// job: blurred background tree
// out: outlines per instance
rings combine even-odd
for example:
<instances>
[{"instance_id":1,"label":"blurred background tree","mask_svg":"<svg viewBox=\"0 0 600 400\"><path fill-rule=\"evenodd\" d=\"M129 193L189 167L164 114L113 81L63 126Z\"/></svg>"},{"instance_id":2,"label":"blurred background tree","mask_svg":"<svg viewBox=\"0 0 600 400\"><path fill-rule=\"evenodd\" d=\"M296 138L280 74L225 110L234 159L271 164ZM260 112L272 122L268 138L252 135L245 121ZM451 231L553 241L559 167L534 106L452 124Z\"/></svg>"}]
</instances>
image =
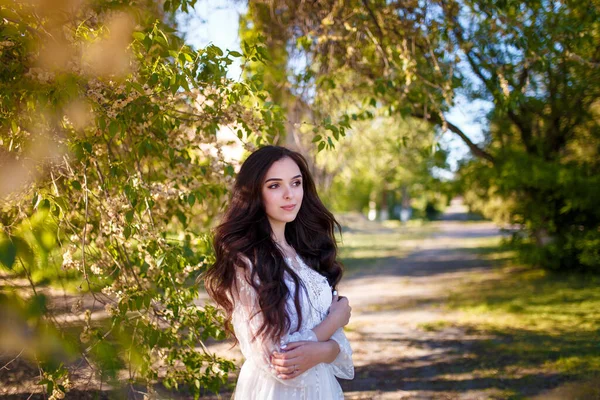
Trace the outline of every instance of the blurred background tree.
<instances>
[{"instance_id":1,"label":"blurred background tree","mask_svg":"<svg viewBox=\"0 0 600 400\"><path fill-rule=\"evenodd\" d=\"M381 220L402 218L401 211L412 213L412 218L433 218L435 211L425 212L428 205L435 210L443 210L449 200L449 183L436 175L436 170L446 168L446 151L437 148L437 134L428 123L418 120L406 120L383 116L372 120L358 121L352 124L352 129L344 140L337 145L334 150L320 153L316 156L317 165L322 172L321 179L324 200L335 210L340 212L357 211L374 218L376 216Z\"/></svg>"},{"instance_id":2,"label":"blurred background tree","mask_svg":"<svg viewBox=\"0 0 600 400\"><path fill-rule=\"evenodd\" d=\"M599 6L583 2L447 1L326 1L309 3L283 0L269 2L250 1L251 7L266 7L271 11L252 14L255 27L284 32L279 43L289 51L289 76L302 76L306 101L314 110L331 109L331 103L324 103L325 93L333 90L394 115L427 121L441 132L452 132L468 146L473 159L463 165L459 173L467 199L472 208L491 218L518 225L522 231L513 238L525 260L551 269L570 270L599 270L600 216L597 205L600 175L598 170L600 67ZM446 116L459 95L472 101L482 100L491 105L483 141L476 143Z\"/></svg>"}]
</instances>

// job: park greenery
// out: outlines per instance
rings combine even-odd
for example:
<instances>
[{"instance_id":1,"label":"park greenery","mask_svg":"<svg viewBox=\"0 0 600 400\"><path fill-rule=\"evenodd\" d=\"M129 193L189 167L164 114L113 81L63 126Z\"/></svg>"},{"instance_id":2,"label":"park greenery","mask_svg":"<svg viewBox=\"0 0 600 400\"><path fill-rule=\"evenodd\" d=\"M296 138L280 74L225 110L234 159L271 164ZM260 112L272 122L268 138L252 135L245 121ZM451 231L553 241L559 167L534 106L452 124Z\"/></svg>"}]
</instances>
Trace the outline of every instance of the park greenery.
<instances>
[{"instance_id":1,"label":"park greenery","mask_svg":"<svg viewBox=\"0 0 600 400\"><path fill-rule=\"evenodd\" d=\"M345 102L355 93L374 109L398 119L417 119L425 121L442 132L449 132L460 138L471 151L472 157L459 172L463 190L472 208L491 218L520 226L523 234L515 236L515 245L521 249L526 261L555 270L597 270L600 263L600 212L596 204L599 194L600 68L600 10L597 4L566 1L357 1L322 1L310 4L288 0L251 1L249 9L254 28L273 40L266 44L288 58L288 85L302 90L288 89L319 110L329 110L331 91L342 92ZM475 143L458 126L447 120L446 115L460 96L472 101L485 101L492 107L485 117L487 127L482 143Z\"/></svg>"},{"instance_id":2,"label":"park greenery","mask_svg":"<svg viewBox=\"0 0 600 400\"><path fill-rule=\"evenodd\" d=\"M205 340L225 338L221 314L211 305L198 305L196 277L213 262L210 231L222 210L235 174L235 163L227 157L216 135L223 126L233 130L247 152L265 143L293 144L308 156L325 200L336 211L367 211L371 202L394 215L393 203L416 208L419 217L444 206L452 193L461 193L475 212L521 229L512 240L525 261L551 270L600 270L599 152L600 148L600 8L583 2L449 1L250 1L240 26L241 52L209 46L196 50L184 42L174 15L192 11L195 0L139 1L109 1L49 0L45 1L0 1L0 264L7 284L0 293L0 332L2 352L22 357L39 366L39 382L52 399L63 398L72 385L69 375L83 364L100 382L125 383L130 393L152 394L155 383L199 395L225 386L234 364L207 351ZM476 143L445 117L459 96L491 103L483 142ZM461 165L454 185L431 173L447 167L447 152L439 145L442 134L459 136L473 155ZM241 80L228 79L227 70L235 58L242 59L244 73ZM62 287L70 296L60 304L50 300L51 287Z\"/></svg>"}]
</instances>

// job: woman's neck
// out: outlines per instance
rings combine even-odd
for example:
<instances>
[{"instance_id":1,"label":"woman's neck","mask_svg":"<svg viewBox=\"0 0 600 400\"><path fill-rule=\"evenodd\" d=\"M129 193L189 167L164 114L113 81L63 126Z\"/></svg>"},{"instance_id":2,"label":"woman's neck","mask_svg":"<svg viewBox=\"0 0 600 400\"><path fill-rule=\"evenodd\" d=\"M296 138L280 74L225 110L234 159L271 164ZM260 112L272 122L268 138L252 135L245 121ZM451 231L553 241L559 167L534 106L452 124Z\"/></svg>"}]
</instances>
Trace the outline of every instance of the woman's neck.
<instances>
[{"instance_id":1,"label":"woman's neck","mask_svg":"<svg viewBox=\"0 0 600 400\"><path fill-rule=\"evenodd\" d=\"M290 247L286 240L285 235L285 222L283 223L275 223L271 222L272 238L278 245L286 247Z\"/></svg>"},{"instance_id":2,"label":"woman's neck","mask_svg":"<svg viewBox=\"0 0 600 400\"><path fill-rule=\"evenodd\" d=\"M279 247L283 250L284 254L288 256L295 254L295 251L291 245L287 241L285 237L285 223L281 224L271 224L272 232L272 239L277 245Z\"/></svg>"}]
</instances>

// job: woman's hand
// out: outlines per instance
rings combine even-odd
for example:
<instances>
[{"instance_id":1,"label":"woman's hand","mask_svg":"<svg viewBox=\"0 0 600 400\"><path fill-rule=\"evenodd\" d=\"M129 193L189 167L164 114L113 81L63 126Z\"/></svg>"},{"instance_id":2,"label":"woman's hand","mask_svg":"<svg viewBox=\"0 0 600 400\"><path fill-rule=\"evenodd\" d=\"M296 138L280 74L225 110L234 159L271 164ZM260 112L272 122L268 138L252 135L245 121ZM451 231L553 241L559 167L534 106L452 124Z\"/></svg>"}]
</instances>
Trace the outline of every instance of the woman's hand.
<instances>
[{"instance_id":1,"label":"woman's hand","mask_svg":"<svg viewBox=\"0 0 600 400\"><path fill-rule=\"evenodd\" d=\"M333 297L329 312L328 318L332 318L335 322L338 327L342 327L347 325L351 316L351 308L349 304L348 298L335 294Z\"/></svg>"},{"instance_id":2,"label":"woman's hand","mask_svg":"<svg viewBox=\"0 0 600 400\"><path fill-rule=\"evenodd\" d=\"M271 364L274 371L280 379L291 379L297 377L311 368L321 363L329 363L334 361L340 351L339 346L335 341L330 340L326 342L321 342L303 341L288 343L283 352L274 352L271 358Z\"/></svg>"},{"instance_id":3,"label":"woman's hand","mask_svg":"<svg viewBox=\"0 0 600 400\"><path fill-rule=\"evenodd\" d=\"M331 305L327 317L318 325L312 329L319 342L324 342L330 339L335 332L340 328L348 324L351 314L351 309L347 297L339 297L336 292L334 292Z\"/></svg>"}]
</instances>

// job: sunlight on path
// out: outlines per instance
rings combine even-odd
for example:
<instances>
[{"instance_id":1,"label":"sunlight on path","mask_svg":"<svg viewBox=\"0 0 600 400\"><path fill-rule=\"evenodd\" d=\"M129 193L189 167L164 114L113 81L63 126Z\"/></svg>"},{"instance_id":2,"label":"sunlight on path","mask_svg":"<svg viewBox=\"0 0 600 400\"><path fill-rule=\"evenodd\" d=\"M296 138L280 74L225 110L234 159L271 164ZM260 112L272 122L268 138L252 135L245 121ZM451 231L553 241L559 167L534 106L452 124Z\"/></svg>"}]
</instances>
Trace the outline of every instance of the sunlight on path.
<instances>
[{"instance_id":1,"label":"sunlight on path","mask_svg":"<svg viewBox=\"0 0 600 400\"><path fill-rule=\"evenodd\" d=\"M474 273L490 275L494 274L490 263L482 261L476 249L497 244L501 236L499 229L491 223L466 221L467 212L460 203L454 203L439 222L434 223L437 231L428 238L404 241L402 245L411 247L412 251L406 257L390 259L376 271L370 271L369 275L350 278L341 285L340 293L349 297L354 312L347 332L353 346L356 375L354 380L343 384L348 399L435 399L446 398L475 399L482 398L481 387L475 384L469 389L469 376L464 376L464 381L444 381L444 374L458 358L469 357L455 353L456 343L468 343L472 338L459 328L449 328L439 332L428 332L422 329L423 324L434 323L449 312L441 309L451 290ZM460 390L454 391L453 384Z\"/></svg>"}]
</instances>

